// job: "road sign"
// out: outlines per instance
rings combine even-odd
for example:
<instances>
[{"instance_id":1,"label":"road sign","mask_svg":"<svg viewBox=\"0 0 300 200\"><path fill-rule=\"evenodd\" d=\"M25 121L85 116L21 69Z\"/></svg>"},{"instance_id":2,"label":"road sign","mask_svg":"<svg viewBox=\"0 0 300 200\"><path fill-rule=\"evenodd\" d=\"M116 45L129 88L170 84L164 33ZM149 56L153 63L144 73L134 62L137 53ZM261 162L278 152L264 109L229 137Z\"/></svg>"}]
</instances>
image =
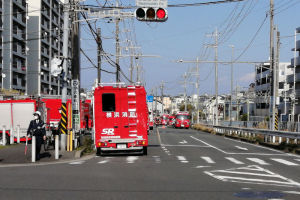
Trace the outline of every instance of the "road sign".
<instances>
[{"instance_id":1,"label":"road sign","mask_svg":"<svg viewBox=\"0 0 300 200\"><path fill-rule=\"evenodd\" d=\"M168 4L168 1L166 0L136 0L136 6L138 7L142 7L147 8L145 7L161 8L167 8Z\"/></svg>"},{"instance_id":2,"label":"road sign","mask_svg":"<svg viewBox=\"0 0 300 200\"><path fill-rule=\"evenodd\" d=\"M75 131L79 131L80 129L80 102L79 81L77 80L72 80L72 101L73 119L73 126Z\"/></svg>"},{"instance_id":3,"label":"road sign","mask_svg":"<svg viewBox=\"0 0 300 200\"><path fill-rule=\"evenodd\" d=\"M153 102L154 97L152 96L148 96L147 94L147 102Z\"/></svg>"}]
</instances>

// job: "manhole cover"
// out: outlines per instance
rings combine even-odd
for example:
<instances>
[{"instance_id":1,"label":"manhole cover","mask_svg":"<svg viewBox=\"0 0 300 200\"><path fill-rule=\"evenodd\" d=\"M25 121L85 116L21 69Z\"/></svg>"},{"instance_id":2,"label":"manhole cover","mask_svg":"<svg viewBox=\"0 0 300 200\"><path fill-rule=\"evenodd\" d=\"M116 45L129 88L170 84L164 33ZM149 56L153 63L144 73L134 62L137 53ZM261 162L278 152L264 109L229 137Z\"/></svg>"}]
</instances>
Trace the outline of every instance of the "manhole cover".
<instances>
[{"instance_id":1,"label":"manhole cover","mask_svg":"<svg viewBox=\"0 0 300 200\"><path fill-rule=\"evenodd\" d=\"M242 192L238 192L233 195L240 198L258 198L262 199L267 198L281 198L285 195L283 193L275 191L240 191Z\"/></svg>"}]
</instances>

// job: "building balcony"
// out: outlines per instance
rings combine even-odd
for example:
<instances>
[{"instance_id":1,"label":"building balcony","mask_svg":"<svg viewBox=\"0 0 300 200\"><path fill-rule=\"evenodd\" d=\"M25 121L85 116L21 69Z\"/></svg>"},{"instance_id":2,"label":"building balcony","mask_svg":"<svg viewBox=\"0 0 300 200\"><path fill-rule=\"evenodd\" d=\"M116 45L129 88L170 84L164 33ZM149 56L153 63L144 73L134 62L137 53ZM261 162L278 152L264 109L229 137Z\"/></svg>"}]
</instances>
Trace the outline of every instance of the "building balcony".
<instances>
[{"instance_id":1,"label":"building balcony","mask_svg":"<svg viewBox=\"0 0 300 200\"><path fill-rule=\"evenodd\" d=\"M291 68L295 67L294 66L294 65L299 66L300 64L300 58L298 55L298 58L297 56L294 64L294 58L291 59Z\"/></svg>"},{"instance_id":2,"label":"building balcony","mask_svg":"<svg viewBox=\"0 0 300 200\"><path fill-rule=\"evenodd\" d=\"M16 5L23 9L24 10L26 10L26 1L24 0L13 0L13 1L15 4Z\"/></svg>"},{"instance_id":3,"label":"building balcony","mask_svg":"<svg viewBox=\"0 0 300 200\"><path fill-rule=\"evenodd\" d=\"M287 78L287 83L293 83L294 81L294 74L290 74L292 75L288 75ZM296 73L295 76L295 82L300 82L300 73Z\"/></svg>"},{"instance_id":4,"label":"building balcony","mask_svg":"<svg viewBox=\"0 0 300 200\"><path fill-rule=\"evenodd\" d=\"M264 91L268 90L271 86L270 87L270 83L265 83L267 84L257 85L256 84L255 89L256 93L258 91Z\"/></svg>"}]
</instances>

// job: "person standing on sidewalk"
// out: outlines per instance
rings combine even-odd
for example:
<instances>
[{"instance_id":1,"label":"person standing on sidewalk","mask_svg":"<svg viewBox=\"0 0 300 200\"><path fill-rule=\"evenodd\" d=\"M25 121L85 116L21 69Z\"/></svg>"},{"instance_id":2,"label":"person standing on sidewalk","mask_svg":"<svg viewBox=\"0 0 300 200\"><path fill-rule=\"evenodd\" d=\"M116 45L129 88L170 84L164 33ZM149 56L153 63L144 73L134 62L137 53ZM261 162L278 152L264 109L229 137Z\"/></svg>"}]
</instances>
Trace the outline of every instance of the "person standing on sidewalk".
<instances>
[{"instance_id":1,"label":"person standing on sidewalk","mask_svg":"<svg viewBox=\"0 0 300 200\"><path fill-rule=\"evenodd\" d=\"M41 119L41 113L38 111L37 111L33 113L34 119L35 120L31 120L27 131L27 137L26 135L27 139L29 135L34 136L36 136L36 160L39 160L40 158L40 154L41 146L43 142L43 140L46 140L46 134L45 125L43 121Z\"/></svg>"}]
</instances>

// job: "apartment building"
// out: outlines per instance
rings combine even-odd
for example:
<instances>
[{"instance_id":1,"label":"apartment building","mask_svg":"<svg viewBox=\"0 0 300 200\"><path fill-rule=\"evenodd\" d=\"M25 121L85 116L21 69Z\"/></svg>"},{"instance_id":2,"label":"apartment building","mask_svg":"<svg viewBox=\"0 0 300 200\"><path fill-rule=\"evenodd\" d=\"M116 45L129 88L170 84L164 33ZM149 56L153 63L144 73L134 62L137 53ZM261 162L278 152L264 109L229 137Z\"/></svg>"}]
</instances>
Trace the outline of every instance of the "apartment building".
<instances>
[{"instance_id":1,"label":"apartment building","mask_svg":"<svg viewBox=\"0 0 300 200\"><path fill-rule=\"evenodd\" d=\"M300 40L296 41L295 42L295 46L292 50L294 56L291 60L290 66L292 71L293 71L293 74L289 75L287 79L289 85L289 89L288 94L291 98L291 105L289 113L290 113L290 117L289 120L296 121L300 122L300 103L299 105L300 99ZM298 35L300 32L300 27L295 30L295 34Z\"/></svg>"},{"instance_id":2,"label":"apartment building","mask_svg":"<svg viewBox=\"0 0 300 200\"><path fill-rule=\"evenodd\" d=\"M255 95L256 93L255 104L256 104L254 114L256 117L260 117L262 119L270 115L270 97L272 88L271 87L271 82L270 63L267 62L256 65L255 74L256 74L255 79ZM287 85L288 81L288 77L294 72L290 68L290 63L281 62L283 63L279 63L279 69L277 73L278 77L278 94L279 98L277 100L278 110L279 114L286 114L287 106L287 99L286 94L289 89Z\"/></svg>"},{"instance_id":3,"label":"apartment building","mask_svg":"<svg viewBox=\"0 0 300 200\"><path fill-rule=\"evenodd\" d=\"M26 0L0 0L0 12L1 16L0 21L0 66L1 76L0 78L1 88L9 90L17 90L21 92L26 94L27 90L27 76L28 72L27 67L27 17L27 7Z\"/></svg>"},{"instance_id":4,"label":"apartment building","mask_svg":"<svg viewBox=\"0 0 300 200\"><path fill-rule=\"evenodd\" d=\"M47 95L45 94L57 95L61 94L62 85L59 77L55 77L50 74L50 63L53 58L63 58L63 31L64 23L63 0L27 0L28 4L28 31L28 49L29 47L28 56L28 94L31 95ZM71 67L70 65L68 71L66 72L68 80L67 85L69 96L71 93ZM69 58L71 58L71 42L69 39Z\"/></svg>"}]
</instances>

